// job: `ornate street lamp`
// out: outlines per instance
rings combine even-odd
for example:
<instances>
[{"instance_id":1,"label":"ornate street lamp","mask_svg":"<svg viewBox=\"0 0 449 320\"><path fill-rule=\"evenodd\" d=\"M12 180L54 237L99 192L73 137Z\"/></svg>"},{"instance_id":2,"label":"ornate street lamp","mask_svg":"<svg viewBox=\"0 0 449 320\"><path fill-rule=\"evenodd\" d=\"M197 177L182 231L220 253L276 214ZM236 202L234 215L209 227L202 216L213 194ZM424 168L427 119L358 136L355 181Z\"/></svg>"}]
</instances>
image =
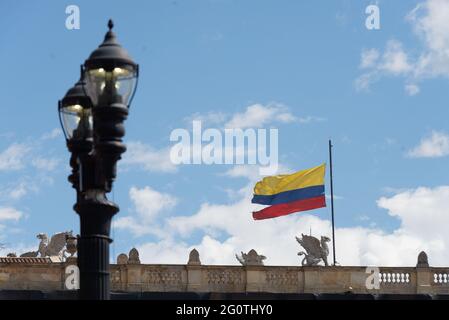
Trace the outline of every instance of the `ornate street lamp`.
<instances>
[{"instance_id":1,"label":"ornate street lamp","mask_svg":"<svg viewBox=\"0 0 449 320\"><path fill-rule=\"evenodd\" d=\"M84 80L82 75L81 78L71 89L69 89L63 99L59 101L58 108L60 122L65 136L68 148L72 155L70 160L70 164L72 168L72 173L68 179L77 191L83 187L79 185L79 162L88 155L92 148L93 130L92 103L90 99L84 92Z\"/></svg>"},{"instance_id":2,"label":"ornate street lamp","mask_svg":"<svg viewBox=\"0 0 449 320\"><path fill-rule=\"evenodd\" d=\"M118 206L107 199L106 194L111 191L116 175L116 164L126 150L122 140L125 133L124 122L128 114L128 109L136 89L138 74L138 66L118 43L112 29L114 24L109 19L109 29L102 44L91 54L82 67L81 78L59 103L58 109L68 148L72 155L70 162L72 170L69 180L77 191L77 201L74 208L80 217L80 236L78 240L78 264L80 271L80 299L105 300L110 298L109 255L109 246L112 240L109 236L112 218L119 210Z\"/></svg>"},{"instance_id":3,"label":"ornate street lamp","mask_svg":"<svg viewBox=\"0 0 449 320\"><path fill-rule=\"evenodd\" d=\"M101 162L100 166L102 173L102 177L97 177L97 181L107 192L111 191L111 186L116 174L116 164L122 153L126 151L126 146L121 142L125 132L123 123L128 114L128 110L136 89L138 76L138 65L131 59L126 51L118 43L115 35L112 31L113 23L110 19L108 25L109 29L102 44L93 52L85 62L83 67L86 80L84 87L87 94L93 102L94 130L94 138L95 148L98 153Z\"/></svg>"}]
</instances>

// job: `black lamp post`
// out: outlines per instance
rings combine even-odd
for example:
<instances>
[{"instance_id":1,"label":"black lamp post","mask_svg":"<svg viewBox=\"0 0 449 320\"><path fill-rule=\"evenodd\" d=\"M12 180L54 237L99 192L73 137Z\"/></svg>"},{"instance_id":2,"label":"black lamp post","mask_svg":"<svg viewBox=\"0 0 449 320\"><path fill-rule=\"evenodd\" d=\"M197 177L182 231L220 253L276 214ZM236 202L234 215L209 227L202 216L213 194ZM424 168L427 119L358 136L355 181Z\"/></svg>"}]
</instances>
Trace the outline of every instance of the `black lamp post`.
<instances>
[{"instance_id":1,"label":"black lamp post","mask_svg":"<svg viewBox=\"0 0 449 320\"><path fill-rule=\"evenodd\" d=\"M112 240L109 236L112 217L119 211L119 207L107 199L106 194L111 191L116 175L116 164L126 150L122 140L125 133L124 122L128 114L128 109L136 89L138 74L138 66L118 43L112 29L114 24L109 19L109 29L102 44L91 54L82 67L81 79L66 95L59 103L60 120L67 140L68 149L72 154L70 162L72 170L69 180L77 192L77 201L74 208L80 217L80 237L78 241L78 264L80 271L80 299L104 300L110 298L109 257L109 245Z\"/></svg>"}]
</instances>

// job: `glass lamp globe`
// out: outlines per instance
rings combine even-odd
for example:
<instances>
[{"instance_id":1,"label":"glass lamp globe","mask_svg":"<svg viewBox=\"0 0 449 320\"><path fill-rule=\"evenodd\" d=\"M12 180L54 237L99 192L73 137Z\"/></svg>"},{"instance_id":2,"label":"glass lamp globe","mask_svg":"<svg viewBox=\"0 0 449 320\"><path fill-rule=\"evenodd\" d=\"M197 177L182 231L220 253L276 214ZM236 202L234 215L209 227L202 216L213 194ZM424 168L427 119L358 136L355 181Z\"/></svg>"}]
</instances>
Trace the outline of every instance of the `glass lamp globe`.
<instances>
[{"instance_id":1,"label":"glass lamp globe","mask_svg":"<svg viewBox=\"0 0 449 320\"><path fill-rule=\"evenodd\" d=\"M125 49L118 43L115 35L112 31L113 23L110 19L108 24L109 30L106 34L103 43L94 51L91 54L84 64L84 72L86 81L85 90L91 99L94 106L108 106L113 103L119 103L123 104L127 107L129 107L136 88L138 76L138 66L129 56Z\"/></svg>"},{"instance_id":2,"label":"glass lamp globe","mask_svg":"<svg viewBox=\"0 0 449 320\"><path fill-rule=\"evenodd\" d=\"M93 126L92 109L92 104L90 99L84 92L83 88L84 82L81 78L71 89L69 89L63 99L59 103L58 109L61 125L67 141L72 140L80 140L92 137Z\"/></svg>"}]
</instances>

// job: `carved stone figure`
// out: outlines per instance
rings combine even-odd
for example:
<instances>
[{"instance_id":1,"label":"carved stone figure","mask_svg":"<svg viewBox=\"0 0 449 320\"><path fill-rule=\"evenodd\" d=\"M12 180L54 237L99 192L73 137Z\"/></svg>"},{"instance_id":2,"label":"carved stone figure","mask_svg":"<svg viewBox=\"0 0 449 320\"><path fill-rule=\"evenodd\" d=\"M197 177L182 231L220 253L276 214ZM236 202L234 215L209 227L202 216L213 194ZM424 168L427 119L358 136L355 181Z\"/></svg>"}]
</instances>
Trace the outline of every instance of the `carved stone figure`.
<instances>
[{"instance_id":1,"label":"carved stone figure","mask_svg":"<svg viewBox=\"0 0 449 320\"><path fill-rule=\"evenodd\" d=\"M200 256L199 258L199 253L196 249L192 249L189 254L188 266L189 265L201 265Z\"/></svg>"},{"instance_id":2,"label":"carved stone figure","mask_svg":"<svg viewBox=\"0 0 449 320\"><path fill-rule=\"evenodd\" d=\"M313 266L317 265L322 259L326 267L328 264L327 257L329 254L329 249L327 243L331 240L325 236L321 236L321 241L314 237L302 234L302 238L295 237L297 241L306 251L302 251L298 252L298 256L305 255L301 263L304 266Z\"/></svg>"},{"instance_id":3,"label":"carved stone figure","mask_svg":"<svg viewBox=\"0 0 449 320\"><path fill-rule=\"evenodd\" d=\"M68 257L73 257L74 255L77 251L77 237L73 236L70 232L70 234L66 235L66 248L64 251L64 255L66 251L67 252L71 255Z\"/></svg>"},{"instance_id":4,"label":"carved stone figure","mask_svg":"<svg viewBox=\"0 0 449 320\"><path fill-rule=\"evenodd\" d=\"M73 238L72 231L68 231L66 232L62 232L54 234L49 241L48 236L44 233L38 233L37 237L40 241L38 251L33 251L24 253L19 257L37 257L39 253L40 257L58 256L61 260L66 257L64 255L65 251L64 249L66 246L68 236Z\"/></svg>"},{"instance_id":5,"label":"carved stone figure","mask_svg":"<svg viewBox=\"0 0 449 320\"><path fill-rule=\"evenodd\" d=\"M139 253L137 249L136 248L132 248L129 253L128 265L129 264L140 264L141 262L140 263Z\"/></svg>"},{"instance_id":6,"label":"carved stone figure","mask_svg":"<svg viewBox=\"0 0 449 320\"><path fill-rule=\"evenodd\" d=\"M37 257L39 253L38 251L30 251L32 252L27 252L20 255L20 257Z\"/></svg>"},{"instance_id":7,"label":"carved stone figure","mask_svg":"<svg viewBox=\"0 0 449 320\"><path fill-rule=\"evenodd\" d=\"M128 263L128 256L124 253L122 253L117 256L117 264L120 265L124 265Z\"/></svg>"},{"instance_id":8,"label":"carved stone figure","mask_svg":"<svg viewBox=\"0 0 449 320\"><path fill-rule=\"evenodd\" d=\"M417 264L416 267L425 267L429 268L428 257L426 253L427 252L421 251L418 256Z\"/></svg>"},{"instance_id":9,"label":"carved stone figure","mask_svg":"<svg viewBox=\"0 0 449 320\"><path fill-rule=\"evenodd\" d=\"M265 256L257 254L257 252L253 249L251 249L248 253L248 254L241 252L241 256L240 256L236 254L236 259L244 266L262 266L263 264L263 260L267 259L266 258Z\"/></svg>"}]
</instances>

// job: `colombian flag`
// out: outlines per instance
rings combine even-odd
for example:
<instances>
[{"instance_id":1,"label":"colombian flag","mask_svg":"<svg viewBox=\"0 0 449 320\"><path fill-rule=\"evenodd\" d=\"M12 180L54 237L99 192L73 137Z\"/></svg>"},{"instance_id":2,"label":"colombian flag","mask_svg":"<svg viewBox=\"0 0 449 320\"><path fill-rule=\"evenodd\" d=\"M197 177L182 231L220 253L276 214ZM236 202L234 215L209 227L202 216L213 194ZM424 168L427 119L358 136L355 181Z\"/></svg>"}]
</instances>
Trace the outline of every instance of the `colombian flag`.
<instances>
[{"instance_id":1,"label":"colombian flag","mask_svg":"<svg viewBox=\"0 0 449 320\"><path fill-rule=\"evenodd\" d=\"M259 220L277 217L290 214L296 212L310 210L327 206L325 202L324 186L325 164L322 165L287 175L281 175L265 177L255 185L252 203L262 204L270 206L259 211L253 213L253 219Z\"/></svg>"}]
</instances>

